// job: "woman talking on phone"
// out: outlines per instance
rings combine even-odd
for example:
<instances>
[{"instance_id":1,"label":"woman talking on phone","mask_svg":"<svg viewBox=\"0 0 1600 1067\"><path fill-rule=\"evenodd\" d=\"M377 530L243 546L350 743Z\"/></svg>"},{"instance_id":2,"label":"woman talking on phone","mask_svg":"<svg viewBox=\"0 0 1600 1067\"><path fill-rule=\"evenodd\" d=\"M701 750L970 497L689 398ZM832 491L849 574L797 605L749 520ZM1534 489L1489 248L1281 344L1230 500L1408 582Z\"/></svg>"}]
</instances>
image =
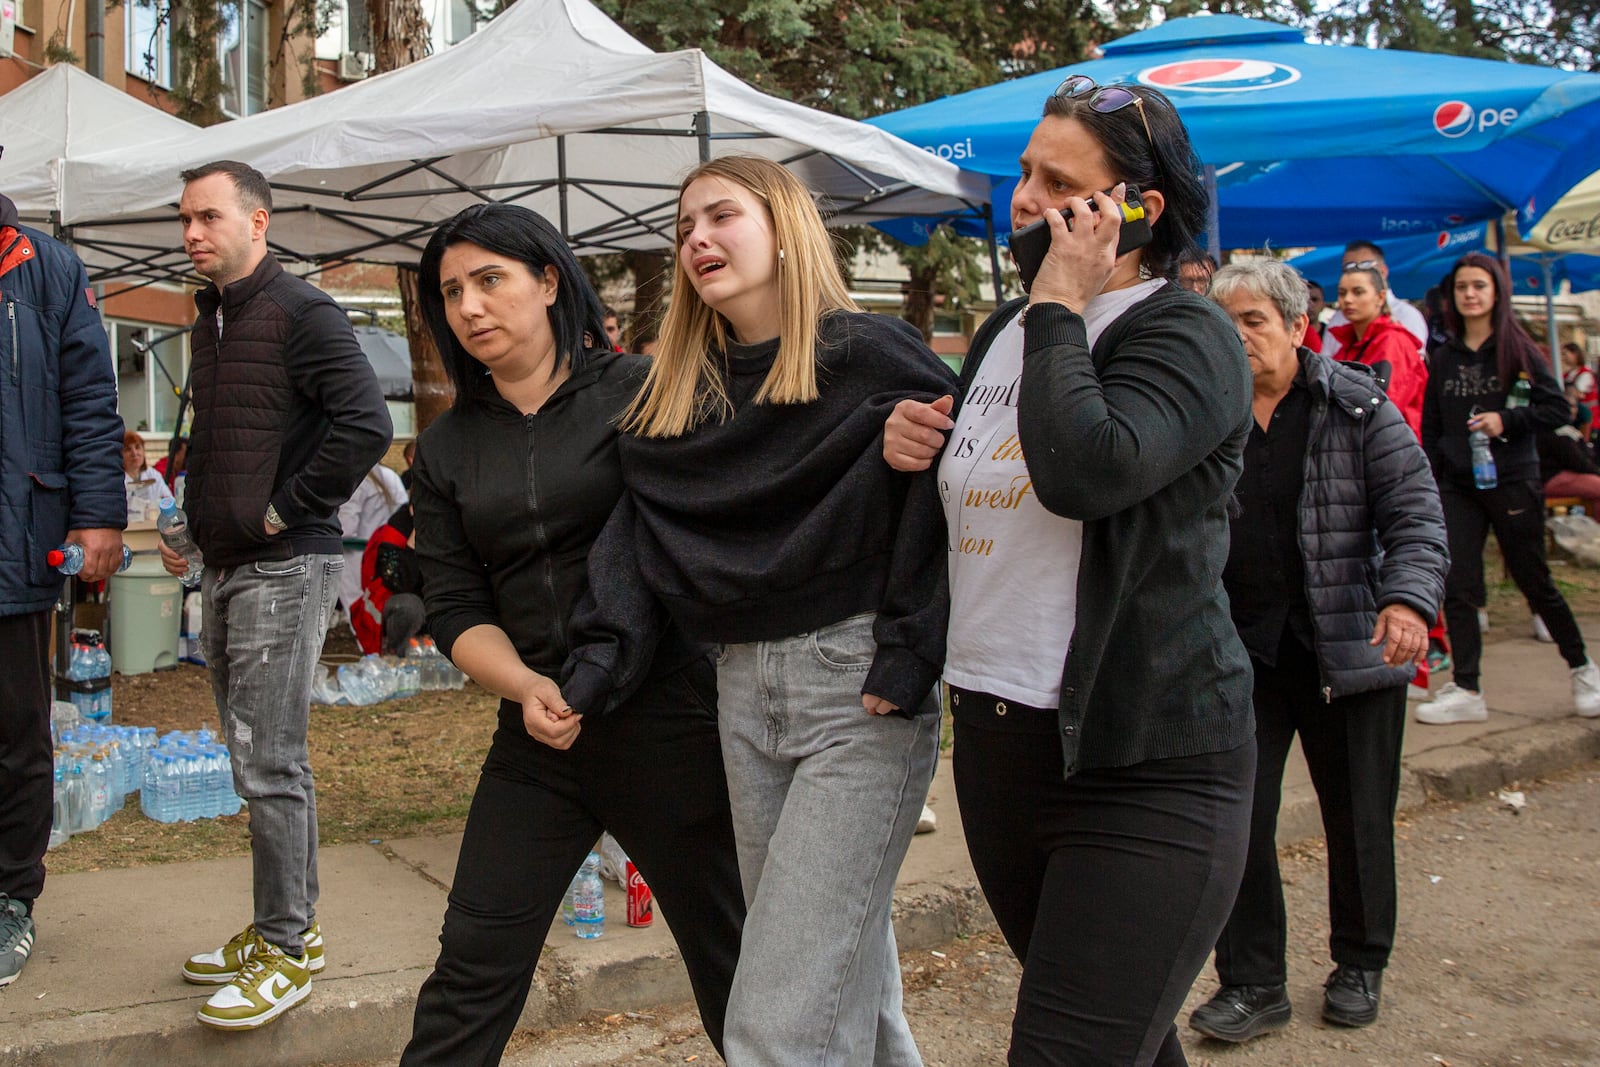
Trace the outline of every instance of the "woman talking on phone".
<instances>
[{"instance_id":1,"label":"woman talking on phone","mask_svg":"<svg viewBox=\"0 0 1600 1067\"><path fill-rule=\"evenodd\" d=\"M1186 131L1166 97L1146 87L1096 84L1080 74L1061 83L1025 149L1011 211L1014 231L1044 219L1051 240L1026 296L999 307L975 336L963 370L963 404L901 402L886 426L885 458L904 470L936 464L947 524L951 611L944 675L955 725L954 772L967 843L985 896L1023 968L1009 1058L1012 1065L1184 1065L1173 1020L1230 912L1245 861L1255 761L1250 668L1220 584L1229 546L1228 508L1251 420L1252 375L1236 330L1211 304L1172 280L1204 221L1205 198ZM1130 185L1140 188L1144 220L1121 206Z\"/></svg>"}]
</instances>

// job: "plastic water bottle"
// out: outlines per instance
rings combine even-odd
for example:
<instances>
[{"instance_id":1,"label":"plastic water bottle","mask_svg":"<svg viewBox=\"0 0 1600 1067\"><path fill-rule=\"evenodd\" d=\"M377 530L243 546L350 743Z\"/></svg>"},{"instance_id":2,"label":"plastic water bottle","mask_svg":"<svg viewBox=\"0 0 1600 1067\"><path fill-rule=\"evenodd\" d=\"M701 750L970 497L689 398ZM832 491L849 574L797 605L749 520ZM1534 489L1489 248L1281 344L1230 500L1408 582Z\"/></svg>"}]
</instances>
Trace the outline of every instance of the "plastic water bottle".
<instances>
[{"instance_id":1,"label":"plastic water bottle","mask_svg":"<svg viewBox=\"0 0 1600 1067\"><path fill-rule=\"evenodd\" d=\"M158 773L157 794L161 821L168 823L180 821L182 796L181 768L179 764L180 757L174 754L166 754L161 757Z\"/></svg>"},{"instance_id":2,"label":"plastic water bottle","mask_svg":"<svg viewBox=\"0 0 1600 1067\"><path fill-rule=\"evenodd\" d=\"M1513 385L1504 403L1505 409L1510 409L1531 406L1531 382L1526 372L1520 372L1517 380Z\"/></svg>"},{"instance_id":3,"label":"plastic water bottle","mask_svg":"<svg viewBox=\"0 0 1600 1067\"><path fill-rule=\"evenodd\" d=\"M106 680L107 684L88 695L87 709L84 713L86 718L99 725L110 725L112 720L112 699L109 681L112 671L112 661L109 653L105 649L98 633L90 631L90 639L85 648L85 664L86 680Z\"/></svg>"},{"instance_id":4,"label":"plastic water bottle","mask_svg":"<svg viewBox=\"0 0 1600 1067\"><path fill-rule=\"evenodd\" d=\"M579 875L575 874L564 894L561 911L561 919L568 926L575 926L576 921L575 900Z\"/></svg>"},{"instance_id":5,"label":"plastic water bottle","mask_svg":"<svg viewBox=\"0 0 1600 1067\"><path fill-rule=\"evenodd\" d=\"M576 878L573 891L575 935L581 939L595 939L604 935L605 913L602 881L599 873L600 857L595 853L590 851Z\"/></svg>"},{"instance_id":6,"label":"plastic water bottle","mask_svg":"<svg viewBox=\"0 0 1600 1067\"><path fill-rule=\"evenodd\" d=\"M180 579L182 586L191 589L197 587L200 583L204 566L203 558L188 529L188 521L186 513L176 505L175 500L170 499L162 502L157 522L157 529L164 543L185 559L188 565L187 571Z\"/></svg>"},{"instance_id":7,"label":"plastic water bottle","mask_svg":"<svg viewBox=\"0 0 1600 1067\"><path fill-rule=\"evenodd\" d=\"M181 791L182 801L181 813L183 821L193 821L204 817L204 761L200 750L189 750L182 759Z\"/></svg>"},{"instance_id":8,"label":"plastic water bottle","mask_svg":"<svg viewBox=\"0 0 1600 1067\"><path fill-rule=\"evenodd\" d=\"M82 546L68 541L47 553L47 563L65 575L76 575L81 571L85 557ZM132 563L132 553L128 546L122 545L122 561L116 570L125 572Z\"/></svg>"},{"instance_id":9,"label":"plastic water bottle","mask_svg":"<svg viewBox=\"0 0 1600 1067\"><path fill-rule=\"evenodd\" d=\"M353 705L364 706L374 704L382 699L377 682L370 670L367 659L363 659L351 664L343 664L338 667L337 672L340 688Z\"/></svg>"},{"instance_id":10,"label":"plastic water bottle","mask_svg":"<svg viewBox=\"0 0 1600 1067\"><path fill-rule=\"evenodd\" d=\"M422 687L422 672L417 659L408 657L397 661L391 666L396 679L395 698L407 698L416 696Z\"/></svg>"},{"instance_id":11,"label":"plastic water bottle","mask_svg":"<svg viewBox=\"0 0 1600 1067\"><path fill-rule=\"evenodd\" d=\"M64 785L62 766L58 759L53 770L53 779L54 785L53 794L52 823L47 845L47 849L55 849L68 840L71 833L66 791Z\"/></svg>"},{"instance_id":12,"label":"plastic water bottle","mask_svg":"<svg viewBox=\"0 0 1600 1067\"><path fill-rule=\"evenodd\" d=\"M110 772L105 762L103 753L97 751L91 758L86 774L89 792L90 828L98 827L108 819L112 811Z\"/></svg>"},{"instance_id":13,"label":"plastic water bottle","mask_svg":"<svg viewBox=\"0 0 1600 1067\"><path fill-rule=\"evenodd\" d=\"M1475 486L1479 489L1488 489L1496 487L1498 483L1497 468L1491 451L1489 438L1483 430L1473 430L1469 436L1472 459L1472 467Z\"/></svg>"},{"instance_id":14,"label":"plastic water bottle","mask_svg":"<svg viewBox=\"0 0 1600 1067\"><path fill-rule=\"evenodd\" d=\"M229 751L224 747L219 746L218 758L219 780L221 784L220 815L227 816L237 815L242 809L244 800L237 793Z\"/></svg>"}]
</instances>

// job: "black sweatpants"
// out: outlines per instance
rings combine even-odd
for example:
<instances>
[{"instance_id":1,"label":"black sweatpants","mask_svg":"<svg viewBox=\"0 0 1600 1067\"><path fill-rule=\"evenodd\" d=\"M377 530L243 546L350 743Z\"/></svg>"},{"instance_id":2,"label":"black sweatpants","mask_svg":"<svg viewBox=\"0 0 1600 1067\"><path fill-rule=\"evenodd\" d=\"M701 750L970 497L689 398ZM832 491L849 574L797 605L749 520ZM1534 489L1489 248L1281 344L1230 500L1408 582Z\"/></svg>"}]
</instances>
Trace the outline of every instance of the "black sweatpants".
<instances>
[{"instance_id":1,"label":"black sweatpants","mask_svg":"<svg viewBox=\"0 0 1600 1067\"><path fill-rule=\"evenodd\" d=\"M612 714L586 717L573 748L560 752L504 725L496 732L471 806L440 938L441 954L418 996L412 1037L401 1063L457 1066L497 1064L524 1005L547 933L576 870L603 830L609 830L639 868L678 942L708 1035L720 1051L726 1004L738 958L744 906L715 714L715 674L707 660L646 687Z\"/></svg>"},{"instance_id":2,"label":"black sweatpants","mask_svg":"<svg viewBox=\"0 0 1600 1067\"><path fill-rule=\"evenodd\" d=\"M1478 691L1482 642L1473 596L1481 596L1484 585L1483 556L1488 530L1493 529L1510 575L1532 609L1544 622L1568 666L1575 669L1588 661L1583 638L1571 611L1555 584L1545 558L1543 490L1537 481L1506 483L1482 491L1442 480L1439 485L1451 559L1446 581L1444 611L1452 648L1453 678L1457 686Z\"/></svg>"},{"instance_id":3,"label":"black sweatpants","mask_svg":"<svg viewBox=\"0 0 1600 1067\"><path fill-rule=\"evenodd\" d=\"M1015 709L980 726L956 712L953 772L967 844L981 886L1003 934L1023 965L1009 1059L1012 1067L1177 1067L1186 1063L1173 1022L1232 906L1245 858L1255 760L1254 742L1227 751L1081 772L1065 780L1054 711L1028 716ZM1027 730L1028 717L1042 730Z\"/></svg>"},{"instance_id":4,"label":"black sweatpants","mask_svg":"<svg viewBox=\"0 0 1600 1067\"><path fill-rule=\"evenodd\" d=\"M4 666L0 668L0 894L31 904L42 892L45 877L44 858L49 841L53 803L53 759L50 734L49 611L0 617L0 648L6 649Z\"/></svg>"},{"instance_id":5,"label":"black sweatpants","mask_svg":"<svg viewBox=\"0 0 1600 1067\"><path fill-rule=\"evenodd\" d=\"M1258 756L1248 861L1233 912L1217 943L1217 973L1223 985L1280 985L1286 983L1286 915L1277 857L1276 830L1285 760L1297 731L1318 798L1327 842L1332 959L1337 963L1379 971L1386 966L1394 938L1396 915L1394 816L1398 793L1406 699L1404 685L1323 701L1315 655L1286 631L1274 667L1253 660Z\"/></svg>"}]
</instances>

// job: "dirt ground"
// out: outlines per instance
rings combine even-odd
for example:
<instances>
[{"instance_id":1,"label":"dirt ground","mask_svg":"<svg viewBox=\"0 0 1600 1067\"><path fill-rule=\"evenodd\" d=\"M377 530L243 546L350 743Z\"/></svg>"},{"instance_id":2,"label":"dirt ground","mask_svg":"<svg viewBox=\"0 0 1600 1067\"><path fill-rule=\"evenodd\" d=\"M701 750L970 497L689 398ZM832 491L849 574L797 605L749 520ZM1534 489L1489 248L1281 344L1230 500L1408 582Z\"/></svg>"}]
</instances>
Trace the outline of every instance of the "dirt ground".
<instances>
[{"instance_id":1,"label":"dirt ground","mask_svg":"<svg viewBox=\"0 0 1600 1067\"><path fill-rule=\"evenodd\" d=\"M461 829L494 726L497 699L470 682L464 690L428 692L367 707L311 706L310 757L316 778L320 839L326 844L448 832ZM134 794L125 808L95 831L76 836L48 855L49 870L61 874L248 853L248 814L170 825L144 818ZM113 720L118 723L155 726L159 731L219 726L206 669L184 663L173 670L131 676L113 675ZM348 631L331 635L323 654L330 661L349 660L357 651Z\"/></svg>"},{"instance_id":2,"label":"dirt ground","mask_svg":"<svg viewBox=\"0 0 1600 1067\"><path fill-rule=\"evenodd\" d=\"M1282 864L1290 926L1290 993L1296 1015L1288 1030L1235 1047L1202 1038L1184 1026L1189 1012L1216 989L1210 971L1200 977L1179 1020L1192 1067L1410 1067L1595 1067L1600 1064L1600 762L1527 787L1525 807L1519 811L1496 799L1426 808L1399 826L1400 927L1378 1024L1362 1030L1335 1029L1320 1022L1321 984L1328 971L1325 862L1320 846L1291 850ZM1020 968L998 935L982 934L939 949L902 955L907 1015L928 1067L977 1067L1003 1063ZM508 1067L658 1067L721 1064L689 1005L652 1012L598 1016L559 1030L517 1033L503 1062Z\"/></svg>"}]
</instances>

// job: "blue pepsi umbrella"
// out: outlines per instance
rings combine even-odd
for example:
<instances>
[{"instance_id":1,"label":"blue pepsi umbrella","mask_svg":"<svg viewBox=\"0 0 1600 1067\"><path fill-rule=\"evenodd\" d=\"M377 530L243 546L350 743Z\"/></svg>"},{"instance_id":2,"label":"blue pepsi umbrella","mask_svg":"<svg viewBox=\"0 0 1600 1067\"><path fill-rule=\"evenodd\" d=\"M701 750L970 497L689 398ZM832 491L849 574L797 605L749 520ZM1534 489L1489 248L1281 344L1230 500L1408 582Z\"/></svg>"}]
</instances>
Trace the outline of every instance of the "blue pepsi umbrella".
<instances>
[{"instance_id":1,"label":"blue pepsi umbrella","mask_svg":"<svg viewBox=\"0 0 1600 1067\"><path fill-rule=\"evenodd\" d=\"M1140 83L1162 89L1177 105L1202 160L1216 171L1222 244L1235 247L1332 244L1357 236L1378 239L1438 231L1515 209L1524 226L1600 164L1600 75L1434 54L1305 43L1303 31L1280 24L1234 16L1194 16L1172 20L1105 45L1102 58L961 94L875 118L872 122L939 156L1003 182L1017 176L1017 160L1049 94L1068 73L1086 74L1101 84ZM1007 189L995 189L995 228L1009 230Z\"/></svg>"},{"instance_id":2,"label":"blue pepsi umbrella","mask_svg":"<svg viewBox=\"0 0 1600 1067\"><path fill-rule=\"evenodd\" d=\"M1460 256L1470 251L1491 252L1489 242L1490 222L1479 222L1472 225L1381 242L1388 267L1390 288L1404 299L1421 299L1429 288L1438 284ZM1574 292L1600 289L1600 256L1548 253L1532 249L1510 255L1509 268L1515 294L1531 296L1549 295L1567 281ZM1315 249L1286 261L1305 277L1323 285L1331 302L1344 260L1343 244L1334 247ZM1546 280L1546 265L1549 269L1549 289Z\"/></svg>"}]
</instances>

